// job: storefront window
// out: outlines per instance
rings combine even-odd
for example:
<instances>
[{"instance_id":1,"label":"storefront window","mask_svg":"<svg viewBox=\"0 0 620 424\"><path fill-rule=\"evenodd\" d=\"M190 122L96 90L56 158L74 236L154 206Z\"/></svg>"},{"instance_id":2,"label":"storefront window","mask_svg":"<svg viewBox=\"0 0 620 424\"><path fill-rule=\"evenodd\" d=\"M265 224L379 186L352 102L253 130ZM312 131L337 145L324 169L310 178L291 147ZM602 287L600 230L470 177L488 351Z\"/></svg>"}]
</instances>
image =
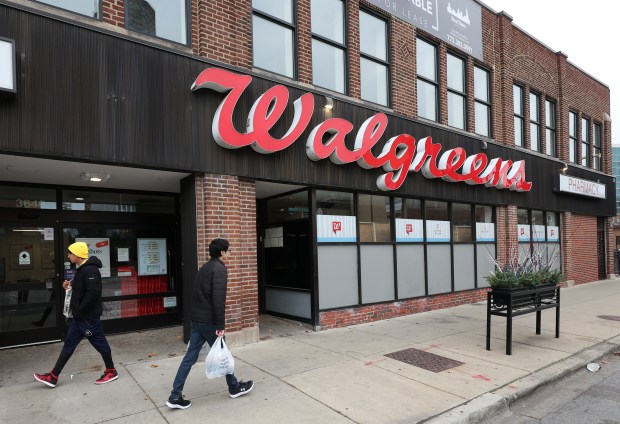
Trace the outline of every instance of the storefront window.
<instances>
[{"instance_id":1,"label":"storefront window","mask_svg":"<svg viewBox=\"0 0 620 424\"><path fill-rule=\"evenodd\" d=\"M35 188L18 186L0 185L0 208L38 209L56 209L57 205L56 200L56 191L52 189Z\"/></svg>"},{"instance_id":2,"label":"storefront window","mask_svg":"<svg viewBox=\"0 0 620 424\"><path fill-rule=\"evenodd\" d=\"M545 241L545 226L544 215L542 211L533 210L532 213L532 235L534 241Z\"/></svg>"},{"instance_id":3,"label":"storefront window","mask_svg":"<svg viewBox=\"0 0 620 424\"><path fill-rule=\"evenodd\" d=\"M385 196L368 195L362 194L359 197L359 215L360 237L360 242L391 242L390 202L389 197Z\"/></svg>"},{"instance_id":4,"label":"storefront window","mask_svg":"<svg viewBox=\"0 0 620 424\"><path fill-rule=\"evenodd\" d=\"M103 314L101 319L114 319L173 313L178 311L176 296L167 294L175 289L169 272L172 260L168 257L173 247L167 236L154 229L122 228L106 228L89 225L63 229L63 244L65 253L70 244L79 241L87 242L90 256L96 256L103 264L100 270L102 278ZM66 258L64 264L64 279L71 280L75 274L75 269Z\"/></svg>"},{"instance_id":5,"label":"storefront window","mask_svg":"<svg viewBox=\"0 0 620 424\"><path fill-rule=\"evenodd\" d=\"M490 206L486 206L476 205L475 208L476 230L476 241L481 242L491 242L495 241L495 226L493 214L493 208Z\"/></svg>"},{"instance_id":6,"label":"storefront window","mask_svg":"<svg viewBox=\"0 0 620 424\"><path fill-rule=\"evenodd\" d=\"M110 192L87 191L79 189L63 190L62 195L62 210L85 211L112 212L137 213L150 213L171 214L175 213L175 196L128 193Z\"/></svg>"},{"instance_id":7,"label":"storefront window","mask_svg":"<svg viewBox=\"0 0 620 424\"><path fill-rule=\"evenodd\" d=\"M125 0L125 24L127 29L151 36L154 36L183 44L187 44L187 32L186 25L187 17L185 0Z\"/></svg>"},{"instance_id":8,"label":"storefront window","mask_svg":"<svg viewBox=\"0 0 620 424\"><path fill-rule=\"evenodd\" d=\"M426 226L426 240L429 242L450 242L450 222L448 212L448 202L430 201L426 201L425 204Z\"/></svg>"},{"instance_id":9,"label":"storefront window","mask_svg":"<svg viewBox=\"0 0 620 424\"><path fill-rule=\"evenodd\" d=\"M100 7L100 0L93 0L89 1L79 0L37 0L38 2L47 4L83 15L97 19L99 19Z\"/></svg>"},{"instance_id":10,"label":"storefront window","mask_svg":"<svg viewBox=\"0 0 620 424\"><path fill-rule=\"evenodd\" d=\"M473 242L472 231L472 218L471 205L455 203L452 206L452 240L455 242Z\"/></svg>"},{"instance_id":11,"label":"storefront window","mask_svg":"<svg viewBox=\"0 0 620 424\"><path fill-rule=\"evenodd\" d=\"M317 215L329 215L354 216L354 207L353 194L345 192L327 191L317 190L316 193Z\"/></svg>"},{"instance_id":12,"label":"storefront window","mask_svg":"<svg viewBox=\"0 0 620 424\"><path fill-rule=\"evenodd\" d=\"M552 212L548 212L544 215L546 215L546 222L547 230L546 228L547 238L547 242L559 242L559 214Z\"/></svg>"},{"instance_id":13,"label":"storefront window","mask_svg":"<svg viewBox=\"0 0 620 424\"><path fill-rule=\"evenodd\" d=\"M295 193L287 194L267 201L267 206L268 224L280 224L285 221L298 220L296 219L308 218L309 214L308 203L308 193L305 189L304 191Z\"/></svg>"},{"instance_id":14,"label":"storefront window","mask_svg":"<svg viewBox=\"0 0 620 424\"><path fill-rule=\"evenodd\" d=\"M422 201L418 199L394 198L395 222L396 242L424 242L423 233L422 206Z\"/></svg>"},{"instance_id":15,"label":"storefront window","mask_svg":"<svg viewBox=\"0 0 620 424\"><path fill-rule=\"evenodd\" d=\"M411 219L422 219L422 201L418 199L413 199L395 198L395 216L400 218Z\"/></svg>"}]
</instances>

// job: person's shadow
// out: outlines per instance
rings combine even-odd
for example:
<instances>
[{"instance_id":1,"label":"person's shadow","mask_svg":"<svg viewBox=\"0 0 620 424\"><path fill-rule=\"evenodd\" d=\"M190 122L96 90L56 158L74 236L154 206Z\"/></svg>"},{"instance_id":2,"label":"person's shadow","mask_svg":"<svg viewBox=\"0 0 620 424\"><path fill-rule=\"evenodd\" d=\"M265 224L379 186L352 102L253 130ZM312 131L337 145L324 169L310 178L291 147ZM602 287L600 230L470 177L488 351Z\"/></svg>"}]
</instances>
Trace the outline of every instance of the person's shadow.
<instances>
[{"instance_id":1,"label":"person's shadow","mask_svg":"<svg viewBox=\"0 0 620 424\"><path fill-rule=\"evenodd\" d=\"M32 322L33 325L39 327L43 327L45 324L45 322L53 310L54 309L53 305L49 305L51 306L46 307L40 320ZM49 301L52 302L55 298L55 291L52 287ZM46 281L46 282L50 282L51 281L53 285L54 283L54 279L52 278Z\"/></svg>"}]
</instances>

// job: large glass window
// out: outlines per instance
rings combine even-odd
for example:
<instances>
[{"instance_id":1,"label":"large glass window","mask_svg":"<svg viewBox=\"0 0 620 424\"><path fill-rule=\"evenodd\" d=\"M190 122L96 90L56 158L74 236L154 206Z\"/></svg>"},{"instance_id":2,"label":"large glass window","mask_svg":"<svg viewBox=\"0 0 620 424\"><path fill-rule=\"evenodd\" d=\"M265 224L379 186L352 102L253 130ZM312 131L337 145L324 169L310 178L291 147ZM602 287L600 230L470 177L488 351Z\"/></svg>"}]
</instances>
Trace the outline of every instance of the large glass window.
<instances>
[{"instance_id":1,"label":"large glass window","mask_svg":"<svg viewBox=\"0 0 620 424\"><path fill-rule=\"evenodd\" d=\"M465 129L466 117L466 104L465 61L461 58L448 53L447 61L448 115L448 124L459 129Z\"/></svg>"},{"instance_id":2,"label":"large glass window","mask_svg":"<svg viewBox=\"0 0 620 424\"><path fill-rule=\"evenodd\" d=\"M545 120L546 150L546 154L552 156L557 157L558 155L557 149L556 126L556 114L555 103L547 99L545 101Z\"/></svg>"},{"instance_id":3,"label":"large glass window","mask_svg":"<svg viewBox=\"0 0 620 424\"><path fill-rule=\"evenodd\" d=\"M253 0L253 62L254 66L292 78L295 78L294 51L295 27L292 0Z\"/></svg>"},{"instance_id":4,"label":"large glass window","mask_svg":"<svg viewBox=\"0 0 620 424\"><path fill-rule=\"evenodd\" d=\"M578 126L577 119L577 114L573 112L569 112L569 162L577 163L578 144L577 131Z\"/></svg>"},{"instance_id":5,"label":"large glass window","mask_svg":"<svg viewBox=\"0 0 620 424\"><path fill-rule=\"evenodd\" d=\"M63 244L65 253L70 244L81 240L89 245L89 254L96 257L104 264L100 270L102 278L103 311L102 320L174 313L178 312L178 302L171 292L175 289L173 281L170 277L169 270L173 269L169 255L174 242L158 229L145 229L121 227L114 228L90 225L63 229ZM70 280L76 272L72 265L69 269L66 265L64 279Z\"/></svg>"},{"instance_id":6,"label":"large glass window","mask_svg":"<svg viewBox=\"0 0 620 424\"><path fill-rule=\"evenodd\" d=\"M593 154L593 168L597 170L601 170L602 159L601 140L601 131L602 129L600 124L596 123L593 126L594 133L594 137L592 146Z\"/></svg>"},{"instance_id":7,"label":"large glass window","mask_svg":"<svg viewBox=\"0 0 620 424\"><path fill-rule=\"evenodd\" d=\"M491 123L490 114L491 109L490 102L489 72L476 66L474 68L474 97L475 119L475 132L478 134L489 137L491 135L490 124Z\"/></svg>"},{"instance_id":8,"label":"large glass window","mask_svg":"<svg viewBox=\"0 0 620 424\"><path fill-rule=\"evenodd\" d=\"M424 118L431 120L436 121L438 116L437 103L438 78L437 75L437 47L424 40L417 38L416 41L417 79L417 98L418 116Z\"/></svg>"},{"instance_id":9,"label":"large glass window","mask_svg":"<svg viewBox=\"0 0 620 424\"><path fill-rule=\"evenodd\" d=\"M91 0L87 1L83 0L36 0L36 1L54 6L96 19L100 19L100 0Z\"/></svg>"},{"instance_id":10,"label":"large glass window","mask_svg":"<svg viewBox=\"0 0 620 424\"><path fill-rule=\"evenodd\" d=\"M472 206L468 204L452 203L452 242L473 242L472 227Z\"/></svg>"},{"instance_id":11,"label":"large glass window","mask_svg":"<svg viewBox=\"0 0 620 424\"><path fill-rule=\"evenodd\" d=\"M432 201L425 201L426 234L426 240L429 242L450 242L450 223L448 211L448 202Z\"/></svg>"},{"instance_id":12,"label":"large glass window","mask_svg":"<svg viewBox=\"0 0 620 424\"><path fill-rule=\"evenodd\" d=\"M383 196L359 194L359 212L360 242L387 242L391 241L390 199L389 197Z\"/></svg>"},{"instance_id":13,"label":"large glass window","mask_svg":"<svg viewBox=\"0 0 620 424\"><path fill-rule=\"evenodd\" d=\"M589 158L590 150L590 123L589 119L583 118L581 120L581 165L586 166L590 166L590 156Z\"/></svg>"},{"instance_id":14,"label":"large glass window","mask_svg":"<svg viewBox=\"0 0 620 424\"><path fill-rule=\"evenodd\" d=\"M345 3L341 0L311 0L312 57L313 84L339 92L344 93L346 89L345 76L345 67L346 49L344 28L345 24Z\"/></svg>"},{"instance_id":15,"label":"large glass window","mask_svg":"<svg viewBox=\"0 0 620 424\"><path fill-rule=\"evenodd\" d=\"M399 218L408 219L422 219L422 201L418 199L400 198L395 198L395 217Z\"/></svg>"},{"instance_id":16,"label":"large glass window","mask_svg":"<svg viewBox=\"0 0 620 424\"><path fill-rule=\"evenodd\" d=\"M355 212L354 206L353 193L332 191L317 190L316 195L317 215L323 215L354 216Z\"/></svg>"},{"instance_id":17,"label":"large glass window","mask_svg":"<svg viewBox=\"0 0 620 424\"><path fill-rule=\"evenodd\" d=\"M523 88L518 85L513 85L513 102L514 124L514 133L515 145L519 146L524 147L525 143L524 125L525 121L524 113L524 109Z\"/></svg>"},{"instance_id":18,"label":"large glass window","mask_svg":"<svg viewBox=\"0 0 620 424\"><path fill-rule=\"evenodd\" d=\"M361 57L360 61L361 71L361 95L362 99L387 106L389 89L388 77L389 76L387 23L386 21L364 11L360 10L359 16L360 20L360 51Z\"/></svg>"},{"instance_id":19,"label":"large glass window","mask_svg":"<svg viewBox=\"0 0 620 424\"><path fill-rule=\"evenodd\" d=\"M125 0L125 25L127 29L151 36L154 36L183 44L187 44L187 21L186 0Z\"/></svg>"},{"instance_id":20,"label":"large glass window","mask_svg":"<svg viewBox=\"0 0 620 424\"><path fill-rule=\"evenodd\" d=\"M540 143L541 139L541 128L540 99L540 95L530 92L529 98L530 102L529 106L530 112L530 146L531 150L539 152L541 151L541 147Z\"/></svg>"}]
</instances>

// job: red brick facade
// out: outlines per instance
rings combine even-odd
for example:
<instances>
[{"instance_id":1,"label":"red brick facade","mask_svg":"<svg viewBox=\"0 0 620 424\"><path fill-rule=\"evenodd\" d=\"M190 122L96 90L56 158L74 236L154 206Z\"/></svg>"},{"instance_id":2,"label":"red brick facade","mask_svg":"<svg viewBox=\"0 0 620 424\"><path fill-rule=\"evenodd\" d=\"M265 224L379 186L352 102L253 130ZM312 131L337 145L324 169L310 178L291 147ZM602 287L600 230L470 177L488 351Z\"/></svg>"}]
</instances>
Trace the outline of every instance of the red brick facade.
<instances>
[{"instance_id":1,"label":"red brick facade","mask_svg":"<svg viewBox=\"0 0 620 424\"><path fill-rule=\"evenodd\" d=\"M196 210L197 220L198 262L200 266L209 259L208 246L213 238L225 238L231 243L231 254L227 263L228 273L228 284L226 322L228 332L234 332L258 326L258 300L256 242L256 197L254 181L246 180L231 176L205 174L203 177L196 177Z\"/></svg>"},{"instance_id":2,"label":"red brick facade","mask_svg":"<svg viewBox=\"0 0 620 424\"><path fill-rule=\"evenodd\" d=\"M529 92L540 95L541 152L546 152L544 100L548 99L556 103L558 167L569 160L568 137L569 130L568 115L570 111L602 126L602 172L611 174L611 133L609 88L570 63L563 52L554 52L512 24L512 18L504 13L496 14L482 7L483 62L466 55L467 97L467 130L472 132L474 127L474 64L489 71L491 84L491 138L498 143L514 146L513 83L524 88L525 149L531 149L531 135L528 123ZM200 265L208 258L208 241L216 237L229 238L234 252L229 265L230 284L227 314L228 330L237 331L257 326L258 316L255 183L225 174L196 177L198 249ZM347 95L349 100L360 101L360 65L359 8L366 8L383 16L389 24L390 107L396 114L416 118L416 36L420 34L438 46L439 69L439 124L448 125L446 53L462 54L448 48L445 42L422 32L362 0L350 0L346 2L347 30ZM191 49L193 54L252 71L252 8L250 0L191 0ZM597 253L597 218L568 213L561 213L562 266L565 276L579 284L599 279ZM486 291L482 289L360 307L321 312L319 321L322 328L330 328L387 318L482 300ZM312 41L310 0L297 0L296 5L296 81L312 89ZM498 251L498 259L504 262L517 248L517 206L496 207ZM124 0L103 0L103 23L124 28ZM615 242L607 218L607 269L612 271Z\"/></svg>"}]
</instances>

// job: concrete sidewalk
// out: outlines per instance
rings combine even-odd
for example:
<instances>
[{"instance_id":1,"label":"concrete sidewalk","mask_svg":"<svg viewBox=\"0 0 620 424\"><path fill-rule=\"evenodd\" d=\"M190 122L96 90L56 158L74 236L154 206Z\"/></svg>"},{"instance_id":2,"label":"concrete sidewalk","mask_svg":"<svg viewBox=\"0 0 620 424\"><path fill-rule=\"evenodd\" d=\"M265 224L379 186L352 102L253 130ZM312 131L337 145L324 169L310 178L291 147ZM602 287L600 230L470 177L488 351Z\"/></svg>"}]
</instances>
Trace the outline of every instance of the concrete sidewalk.
<instances>
[{"instance_id":1,"label":"concrete sidewalk","mask_svg":"<svg viewBox=\"0 0 620 424\"><path fill-rule=\"evenodd\" d=\"M272 318L261 321L261 342L232 349L238 378L255 380L252 393L237 399L229 399L224 379L206 380L201 363L195 364L183 392L194 403L188 410L171 410L164 406L184 350L179 327L109 337L120 377L117 381L101 386L92 384L101 374L101 359L88 343L82 343L62 374L56 389L48 388L33 380L32 372L46 372L53 366L61 347L60 343L0 351L0 423L54 424L59 423L146 423L150 424L207 422L216 423L358 423L473 422L506 406L512 401L617 349L620 342L620 322L598 317L620 315L620 280L606 280L562 290L560 339L554 338L555 310L543 311L541 335L535 335L535 313L514 319L512 356L505 355L505 318L493 317L491 351L485 350L486 306L484 302L339 329L313 332L300 325ZM384 356L410 347L464 363L440 372L434 372Z\"/></svg>"}]
</instances>

